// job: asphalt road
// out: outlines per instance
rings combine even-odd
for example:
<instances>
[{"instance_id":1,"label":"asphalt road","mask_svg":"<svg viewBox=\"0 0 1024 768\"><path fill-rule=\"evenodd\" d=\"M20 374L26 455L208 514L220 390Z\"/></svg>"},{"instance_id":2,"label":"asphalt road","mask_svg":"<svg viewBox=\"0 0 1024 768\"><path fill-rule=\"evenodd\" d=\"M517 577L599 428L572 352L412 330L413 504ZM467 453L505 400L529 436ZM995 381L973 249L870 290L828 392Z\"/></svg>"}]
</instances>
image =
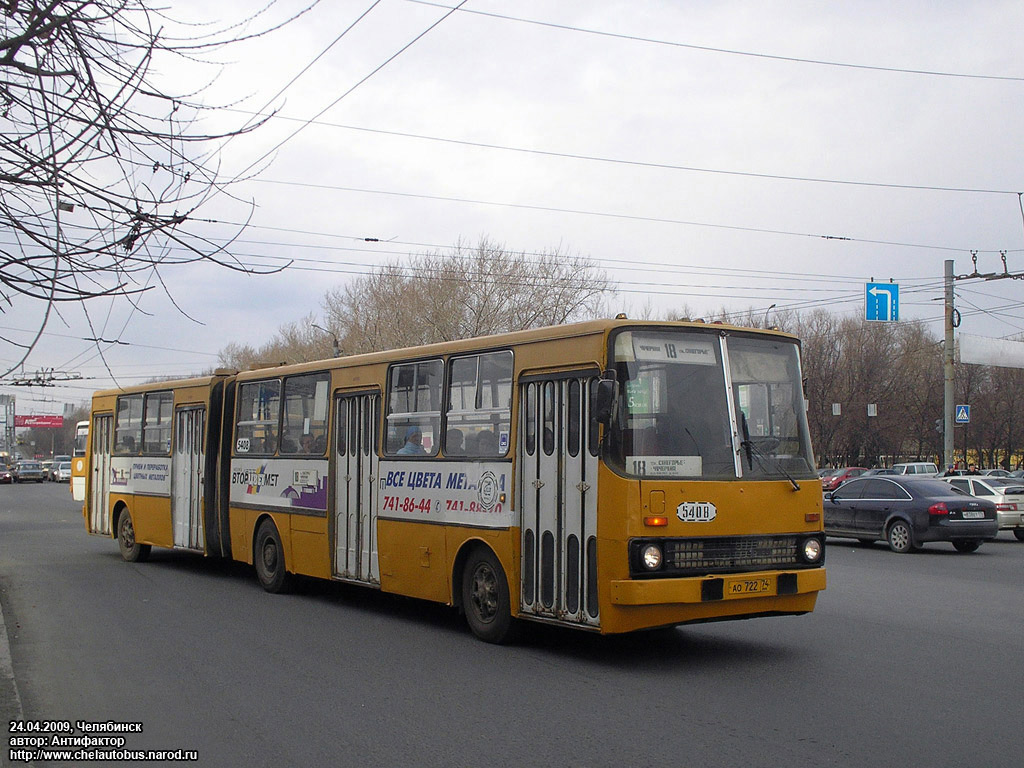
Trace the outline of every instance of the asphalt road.
<instances>
[{"instance_id":1,"label":"asphalt road","mask_svg":"<svg viewBox=\"0 0 1024 768\"><path fill-rule=\"evenodd\" d=\"M939 543L911 556L829 540L829 587L810 616L723 623L607 638L534 625L515 647L494 647L475 640L450 609L337 584L306 582L295 595L264 594L249 568L156 549L147 564L122 563L115 542L85 535L80 512L63 485L0 486L0 594L24 719L142 722L144 731L126 735L126 749L196 749L201 766L916 766L1019 766L1023 763L1024 545L1005 535L968 556ZM0 702L6 721L19 717L10 684L0 679Z\"/></svg>"}]
</instances>

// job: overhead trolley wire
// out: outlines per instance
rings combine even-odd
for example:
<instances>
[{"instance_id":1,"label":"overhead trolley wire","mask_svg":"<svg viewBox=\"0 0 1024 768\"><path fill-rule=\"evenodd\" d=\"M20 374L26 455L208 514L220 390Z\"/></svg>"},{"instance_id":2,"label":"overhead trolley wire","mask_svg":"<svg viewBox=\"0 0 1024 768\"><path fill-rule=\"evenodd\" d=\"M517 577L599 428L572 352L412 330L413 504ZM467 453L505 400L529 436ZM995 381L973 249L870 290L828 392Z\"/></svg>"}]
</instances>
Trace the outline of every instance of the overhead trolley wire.
<instances>
[{"instance_id":1,"label":"overhead trolley wire","mask_svg":"<svg viewBox=\"0 0 1024 768\"><path fill-rule=\"evenodd\" d=\"M463 13L583 34L650 44L719 54L810 65L913 75L1012 82L1024 82L1024 76L996 75L864 64L765 53L700 45L599 30L484 11L476 9L460 8ZM451 6L427 0L406 0L413 3L441 8L450 8Z\"/></svg>"}]
</instances>

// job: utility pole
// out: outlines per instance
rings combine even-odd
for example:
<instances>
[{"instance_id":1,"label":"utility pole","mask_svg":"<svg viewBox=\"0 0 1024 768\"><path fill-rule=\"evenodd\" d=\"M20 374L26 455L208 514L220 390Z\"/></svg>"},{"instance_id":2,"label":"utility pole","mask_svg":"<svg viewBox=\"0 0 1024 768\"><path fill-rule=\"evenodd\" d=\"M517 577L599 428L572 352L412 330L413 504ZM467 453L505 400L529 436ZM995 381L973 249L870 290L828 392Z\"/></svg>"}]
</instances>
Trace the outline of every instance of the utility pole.
<instances>
[{"instance_id":1,"label":"utility pole","mask_svg":"<svg viewBox=\"0 0 1024 768\"><path fill-rule=\"evenodd\" d=\"M944 469L952 466L954 462L954 319L954 260L946 260L944 277L945 297L944 386L944 426L943 457Z\"/></svg>"}]
</instances>

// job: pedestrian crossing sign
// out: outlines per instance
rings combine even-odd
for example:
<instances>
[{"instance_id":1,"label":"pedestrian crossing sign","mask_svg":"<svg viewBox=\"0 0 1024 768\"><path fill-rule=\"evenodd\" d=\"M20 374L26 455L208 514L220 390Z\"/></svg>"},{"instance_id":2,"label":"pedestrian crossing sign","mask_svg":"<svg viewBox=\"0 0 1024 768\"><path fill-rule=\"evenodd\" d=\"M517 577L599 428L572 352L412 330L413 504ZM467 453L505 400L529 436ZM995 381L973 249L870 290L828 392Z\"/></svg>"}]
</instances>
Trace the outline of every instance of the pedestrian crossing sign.
<instances>
[{"instance_id":1,"label":"pedestrian crossing sign","mask_svg":"<svg viewBox=\"0 0 1024 768\"><path fill-rule=\"evenodd\" d=\"M955 409L955 423L960 424L966 424L970 422L970 406L966 404L958 404Z\"/></svg>"}]
</instances>

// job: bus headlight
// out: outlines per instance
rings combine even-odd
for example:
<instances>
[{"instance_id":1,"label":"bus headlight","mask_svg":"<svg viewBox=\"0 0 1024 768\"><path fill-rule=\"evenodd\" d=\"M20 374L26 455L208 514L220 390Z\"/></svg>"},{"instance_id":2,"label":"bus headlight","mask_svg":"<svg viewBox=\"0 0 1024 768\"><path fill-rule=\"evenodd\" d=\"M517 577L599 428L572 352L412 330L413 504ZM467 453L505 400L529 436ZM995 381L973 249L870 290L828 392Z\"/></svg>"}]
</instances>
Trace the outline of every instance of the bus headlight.
<instances>
[{"instance_id":1,"label":"bus headlight","mask_svg":"<svg viewBox=\"0 0 1024 768\"><path fill-rule=\"evenodd\" d=\"M803 557L806 562L811 563L816 563L821 559L823 551L823 546L820 538L809 538L804 540L803 545Z\"/></svg>"},{"instance_id":2,"label":"bus headlight","mask_svg":"<svg viewBox=\"0 0 1024 768\"><path fill-rule=\"evenodd\" d=\"M643 548L641 555L641 559L644 566L651 571L656 570L661 566L663 557L661 547L656 544L649 544Z\"/></svg>"}]
</instances>

